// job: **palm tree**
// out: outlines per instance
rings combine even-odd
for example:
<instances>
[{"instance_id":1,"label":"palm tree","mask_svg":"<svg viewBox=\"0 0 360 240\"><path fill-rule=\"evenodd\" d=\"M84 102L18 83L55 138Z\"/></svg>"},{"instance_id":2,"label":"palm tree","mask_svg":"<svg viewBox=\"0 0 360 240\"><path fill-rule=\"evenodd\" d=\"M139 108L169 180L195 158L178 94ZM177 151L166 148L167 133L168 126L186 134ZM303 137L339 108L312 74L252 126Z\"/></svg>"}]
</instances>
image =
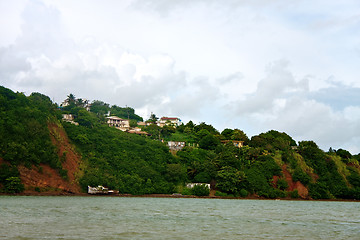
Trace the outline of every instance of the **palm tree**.
<instances>
[{"instance_id":1,"label":"palm tree","mask_svg":"<svg viewBox=\"0 0 360 240\"><path fill-rule=\"evenodd\" d=\"M66 101L69 105L70 104L74 103L75 104L76 99L74 94L70 93L67 97Z\"/></svg>"},{"instance_id":2,"label":"palm tree","mask_svg":"<svg viewBox=\"0 0 360 240\"><path fill-rule=\"evenodd\" d=\"M77 99L76 104L77 106L82 107L86 104L85 103L82 98L78 98L80 99Z\"/></svg>"}]
</instances>

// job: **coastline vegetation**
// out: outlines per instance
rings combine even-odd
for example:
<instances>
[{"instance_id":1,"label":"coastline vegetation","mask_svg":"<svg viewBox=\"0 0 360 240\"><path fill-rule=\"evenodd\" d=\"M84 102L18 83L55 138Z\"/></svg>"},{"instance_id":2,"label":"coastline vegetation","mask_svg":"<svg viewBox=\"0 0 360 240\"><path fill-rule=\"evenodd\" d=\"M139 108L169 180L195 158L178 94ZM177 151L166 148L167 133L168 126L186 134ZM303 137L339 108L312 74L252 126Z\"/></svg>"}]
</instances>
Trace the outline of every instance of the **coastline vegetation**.
<instances>
[{"instance_id":1,"label":"coastline vegetation","mask_svg":"<svg viewBox=\"0 0 360 240\"><path fill-rule=\"evenodd\" d=\"M205 183L210 184L215 196L227 196L242 197L255 196L267 198L354 199L360 199L360 155L353 155L345 149L322 151L314 141L295 141L287 134L272 130L249 138L241 129L226 129L220 132L211 125L205 123L195 124L191 121L179 126L168 125L161 127L154 124L141 127L149 136L142 136L121 131L106 124L104 114L110 113L130 121L131 126L137 126L137 122L143 120L132 108L113 106L97 100L91 103L90 111L85 110L81 101L77 100L73 94L69 95L69 105L61 109L46 96L39 93L33 93L28 97L21 93L17 93L0 86L0 191L10 193L22 192L24 188L17 166L22 165L28 168L37 167L41 164L46 164L57 170L60 175L67 180L67 171L63 166L64 157L58 156L58 149L52 144L48 127L50 123L60 124L64 128L69 139L81 156L82 168L78 182L84 192L88 186L104 185L121 193L138 195L147 194L169 194L178 192L200 196L209 195L210 190L202 185L187 190L184 183ZM171 153L165 142L178 141L185 142L185 147L179 151ZM77 125L61 120L64 113L72 114ZM239 148L233 144L237 141L242 141L244 146ZM156 121L155 113L147 122Z\"/></svg>"}]
</instances>

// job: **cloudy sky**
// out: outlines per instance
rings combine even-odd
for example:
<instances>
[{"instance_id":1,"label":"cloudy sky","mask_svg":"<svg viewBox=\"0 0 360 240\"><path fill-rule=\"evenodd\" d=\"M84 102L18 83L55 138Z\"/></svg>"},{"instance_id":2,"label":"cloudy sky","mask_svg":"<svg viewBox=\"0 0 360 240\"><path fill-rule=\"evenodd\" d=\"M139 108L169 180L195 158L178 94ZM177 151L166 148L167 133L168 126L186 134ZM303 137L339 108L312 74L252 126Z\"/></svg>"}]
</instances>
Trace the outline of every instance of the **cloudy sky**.
<instances>
[{"instance_id":1,"label":"cloudy sky","mask_svg":"<svg viewBox=\"0 0 360 240\"><path fill-rule=\"evenodd\" d=\"M272 129L287 133L297 141L314 140L323 150L343 148L355 153L360 153L360 0L299 0L295 1L283 0L111 0L104 1L86 0L11 0L0 0L0 84L15 91L21 91L28 95L32 92L42 92L59 104L70 92L80 98L103 101L120 106L131 106L146 120L152 111L158 116L179 116L185 123L192 119L195 123L206 122L221 131L225 128L240 128L250 137Z\"/></svg>"}]
</instances>

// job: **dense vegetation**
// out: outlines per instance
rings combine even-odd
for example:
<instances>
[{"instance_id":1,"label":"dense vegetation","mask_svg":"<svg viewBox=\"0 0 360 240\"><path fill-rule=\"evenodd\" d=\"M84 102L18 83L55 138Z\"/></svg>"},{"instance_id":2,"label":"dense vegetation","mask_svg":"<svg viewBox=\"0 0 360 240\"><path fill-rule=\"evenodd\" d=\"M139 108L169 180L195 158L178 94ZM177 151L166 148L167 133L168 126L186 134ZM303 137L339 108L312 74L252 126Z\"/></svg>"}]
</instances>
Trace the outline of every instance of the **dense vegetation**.
<instances>
[{"instance_id":1,"label":"dense vegetation","mask_svg":"<svg viewBox=\"0 0 360 240\"><path fill-rule=\"evenodd\" d=\"M152 124L142 128L151 136L141 136L121 131L106 125L104 115L110 111L112 115L132 120L131 126L136 126L136 121L143 121L132 108L113 106L100 101L93 101L89 111L85 110L83 101L70 94L68 100L70 104L60 110L45 95L34 93L28 97L20 93L15 93L5 88L0 88L0 148L0 157L3 162L0 166L0 182L2 191L19 192L23 190L17 167L20 163L28 167L42 163L48 164L63 173L57 151L50 141L48 126L50 122L62 124L72 143L81 154L82 160L79 176L79 183L84 191L88 185L103 185L123 193L140 194L180 192L184 194L208 195L208 189L202 185L190 190L185 187L186 182L209 183L217 196L236 196L245 197L251 195L268 198L289 197L295 198L299 197L298 191L289 185L289 179L285 179L285 171L291 175L293 182L299 181L309 192L309 197L316 199L343 198L360 199L360 169L359 165L360 155L354 155L343 149L323 151L312 141L302 141L297 144L289 135L273 130L249 138L241 129L226 129L220 132L210 125L205 123L195 124L191 121L176 127L171 125L162 127ZM184 141L187 145L180 151L170 153L166 141ZM78 125L60 121L62 113L71 113ZM245 145L240 148L233 145L234 141L242 141ZM155 122L157 118L154 113L147 122Z\"/></svg>"},{"instance_id":2,"label":"dense vegetation","mask_svg":"<svg viewBox=\"0 0 360 240\"><path fill-rule=\"evenodd\" d=\"M91 128L84 126L77 126L67 123L64 126L69 136L80 150L84 159L85 170L79 182L85 191L88 185L94 186L101 184L120 191L122 193L140 194L151 193L168 193L174 191L175 184L181 180L181 167L178 163L178 160L171 155L168 149L163 143L132 134L125 133L114 128L110 128L105 125L98 125Z\"/></svg>"},{"instance_id":3,"label":"dense vegetation","mask_svg":"<svg viewBox=\"0 0 360 240\"><path fill-rule=\"evenodd\" d=\"M0 183L3 187L4 191L9 192L19 192L24 190L19 178L19 173L16 167L21 163L30 168L33 165L38 165L42 163L48 164L55 169L62 170L61 164L56 153L56 149L51 142L47 123L56 119L57 112L56 107L47 96L35 92L28 97L21 93L15 93L10 90L0 86L0 157L5 161L0 166Z\"/></svg>"}]
</instances>

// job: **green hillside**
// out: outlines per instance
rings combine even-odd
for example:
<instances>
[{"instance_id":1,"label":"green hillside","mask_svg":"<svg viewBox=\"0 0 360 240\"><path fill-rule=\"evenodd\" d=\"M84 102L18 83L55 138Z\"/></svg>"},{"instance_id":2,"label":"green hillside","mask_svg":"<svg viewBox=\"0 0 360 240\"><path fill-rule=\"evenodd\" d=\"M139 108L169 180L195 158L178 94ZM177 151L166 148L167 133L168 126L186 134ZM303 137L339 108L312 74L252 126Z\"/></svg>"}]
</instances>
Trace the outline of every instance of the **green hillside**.
<instances>
[{"instance_id":1,"label":"green hillside","mask_svg":"<svg viewBox=\"0 0 360 240\"><path fill-rule=\"evenodd\" d=\"M225 129L221 133L212 126L205 123L195 124L191 122L176 127L168 126L160 127L156 125L141 127L148 135L139 135L121 131L106 124L104 115L110 111L112 115L132 120L131 126L144 119L135 114L134 108L111 106L101 101L93 101L89 112L73 95L69 105L64 108L58 108L48 97L35 92L29 96L0 87L0 192L20 192L25 190L18 171L19 166L36 169L41 163L51 166L67 181L67 171L64 167L62 156L51 140L48 124L55 124L65 130L70 143L81 158L76 180L84 192L88 186L104 185L121 193L140 194L165 193L170 194L176 192L184 194L209 195L208 191L201 185L189 190L184 183L211 183L212 193L217 196L281 198L332 199L360 199L360 169L359 165L360 155L352 155L344 149L322 151L314 141L302 141L297 143L287 134L272 130L250 138L240 129ZM166 141L184 141L186 146L182 150L169 152ZM65 113L73 115L75 124L60 120ZM240 148L233 144L239 141L245 145Z\"/></svg>"}]
</instances>

